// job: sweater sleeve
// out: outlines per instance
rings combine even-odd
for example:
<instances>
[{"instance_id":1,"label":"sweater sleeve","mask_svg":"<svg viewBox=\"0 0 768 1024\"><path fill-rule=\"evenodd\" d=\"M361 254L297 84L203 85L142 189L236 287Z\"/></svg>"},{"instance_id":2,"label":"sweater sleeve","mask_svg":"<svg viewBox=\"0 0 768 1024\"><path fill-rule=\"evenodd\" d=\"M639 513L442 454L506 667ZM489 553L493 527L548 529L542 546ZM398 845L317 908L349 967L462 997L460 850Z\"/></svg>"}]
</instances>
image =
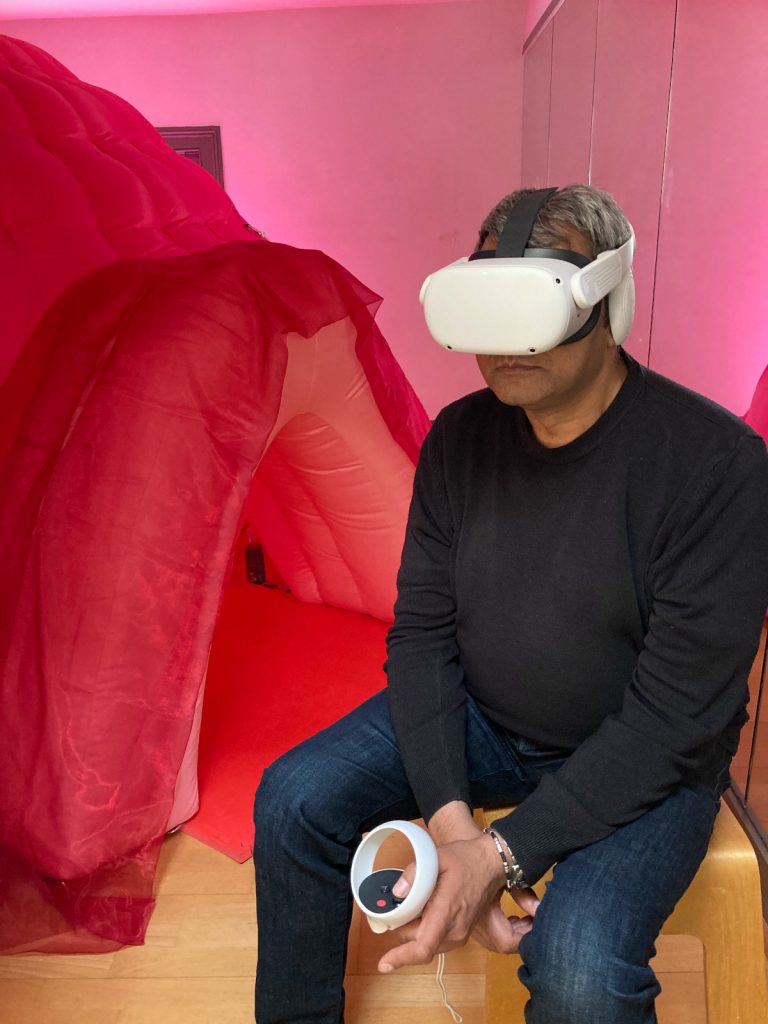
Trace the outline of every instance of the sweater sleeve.
<instances>
[{"instance_id":1,"label":"sweater sleeve","mask_svg":"<svg viewBox=\"0 0 768 1024\"><path fill-rule=\"evenodd\" d=\"M451 552L454 528L445 486L439 416L423 444L416 473L400 569L394 623L388 634L386 669L390 712L405 770L423 817L427 820L441 807L454 799L470 803L466 761L466 696L456 639L456 607L451 576Z\"/></svg>"},{"instance_id":2,"label":"sweater sleeve","mask_svg":"<svg viewBox=\"0 0 768 1024\"><path fill-rule=\"evenodd\" d=\"M571 851L598 841L660 801L718 753L718 740L745 703L746 683L768 601L768 455L761 439L744 434L729 454L720 458L674 505L658 533L647 580L650 603L649 627L620 711L607 717L558 771L546 777L516 811L496 823L531 883L537 881L546 870Z\"/></svg>"}]
</instances>

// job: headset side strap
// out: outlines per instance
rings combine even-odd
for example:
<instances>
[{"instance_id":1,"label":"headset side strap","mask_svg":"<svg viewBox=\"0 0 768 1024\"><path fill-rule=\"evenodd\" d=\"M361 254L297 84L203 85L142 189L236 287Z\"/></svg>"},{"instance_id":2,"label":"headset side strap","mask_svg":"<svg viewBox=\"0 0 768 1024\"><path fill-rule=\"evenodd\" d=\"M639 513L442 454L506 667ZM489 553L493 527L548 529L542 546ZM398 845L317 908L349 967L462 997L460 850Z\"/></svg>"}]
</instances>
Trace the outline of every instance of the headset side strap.
<instances>
[{"instance_id":1,"label":"headset side strap","mask_svg":"<svg viewBox=\"0 0 768 1024\"><path fill-rule=\"evenodd\" d=\"M630 239L617 249L600 253L595 260L590 263L571 278L571 289L574 300L579 307L585 309L593 306L615 288L631 269L634 250L634 234L630 234Z\"/></svg>"}]
</instances>

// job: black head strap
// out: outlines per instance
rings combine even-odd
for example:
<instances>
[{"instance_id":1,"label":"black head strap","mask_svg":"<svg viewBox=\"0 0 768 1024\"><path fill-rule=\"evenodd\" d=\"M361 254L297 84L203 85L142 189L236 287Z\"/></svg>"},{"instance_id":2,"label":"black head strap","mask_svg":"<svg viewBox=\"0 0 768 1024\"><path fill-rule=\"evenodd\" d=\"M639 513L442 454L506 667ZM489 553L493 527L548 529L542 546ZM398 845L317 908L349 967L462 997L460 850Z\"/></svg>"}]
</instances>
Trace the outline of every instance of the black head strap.
<instances>
[{"instance_id":1,"label":"black head strap","mask_svg":"<svg viewBox=\"0 0 768 1024\"><path fill-rule=\"evenodd\" d=\"M538 248L527 248L523 254L523 258L554 259L569 262L580 268L584 267L591 262L589 258L580 253L562 249ZM497 250L479 250L472 253L468 258L469 262L482 259L497 258Z\"/></svg>"},{"instance_id":2,"label":"black head strap","mask_svg":"<svg viewBox=\"0 0 768 1024\"><path fill-rule=\"evenodd\" d=\"M548 188L529 193L519 199L509 215L497 244L496 253L497 258L519 258L523 256L527 244L540 209L549 197L559 190L555 188Z\"/></svg>"},{"instance_id":3,"label":"black head strap","mask_svg":"<svg viewBox=\"0 0 768 1024\"><path fill-rule=\"evenodd\" d=\"M580 340L588 335L594 328L597 324L603 304L603 300L599 300L593 308L588 318L580 328L570 336L561 342L560 346L572 343Z\"/></svg>"},{"instance_id":4,"label":"black head strap","mask_svg":"<svg viewBox=\"0 0 768 1024\"><path fill-rule=\"evenodd\" d=\"M523 254L524 257L538 259L553 259L566 261L580 268L587 266L591 261L589 257L571 250L562 249L540 248L527 248Z\"/></svg>"}]
</instances>

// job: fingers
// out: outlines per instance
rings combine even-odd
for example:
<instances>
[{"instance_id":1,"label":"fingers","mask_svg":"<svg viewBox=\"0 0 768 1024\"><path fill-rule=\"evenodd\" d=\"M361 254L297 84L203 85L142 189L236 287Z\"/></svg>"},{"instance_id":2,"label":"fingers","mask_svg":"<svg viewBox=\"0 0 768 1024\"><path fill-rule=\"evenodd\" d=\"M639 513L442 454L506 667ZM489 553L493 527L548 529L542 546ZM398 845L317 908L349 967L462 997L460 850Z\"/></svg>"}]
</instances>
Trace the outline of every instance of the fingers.
<instances>
[{"instance_id":1,"label":"fingers","mask_svg":"<svg viewBox=\"0 0 768 1024\"><path fill-rule=\"evenodd\" d=\"M487 913L481 917L473 930L473 936L483 946L493 952L507 954L517 952L521 939L533 928L533 918L529 916L521 918L515 917L507 918L497 904L489 909Z\"/></svg>"},{"instance_id":2,"label":"fingers","mask_svg":"<svg viewBox=\"0 0 768 1024\"><path fill-rule=\"evenodd\" d=\"M527 915L535 916L538 907L541 902L532 888L516 890L513 894L513 899Z\"/></svg>"},{"instance_id":3,"label":"fingers","mask_svg":"<svg viewBox=\"0 0 768 1024\"><path fill-rule=\"evenodd\" d=\"M418 934L421 918L417 918L415 921L399 927L391 931L391 935L402 945L412 941L416 939Z\"/></svg>"},{"instance_id":4,"label":"fingers","mask_svg":"<svg viewBox=\"0 0 768 1024\"><path fill-rule=\"evenodd\" d=\"M425 908L415 934L409 929L399 936L402 946L389 951L381 958L379 968L383 973L410 964L427 964L437 952L464 944L478 917L482 915L491 901L496 900L498 913L494 937L487 940L500 951L511 951L530 928L530 918L507 920L499 909L495 857L488 872L484 857L484 848L478 848L478 839L449 843L439 848L439 874L436 887ZM415 879L415 864L411 862L393 888L394 896L403 899ZM518 901L525 910L534 915L538 902L532 890L521 891Z\"/></svg>"},{"instance_id":5,"label":"fingers","mask_svg":"<svg viewBox=\"0 0 768 1024\"><path fill-rule=\"evenodd\" d=\"M415 878L416 866L415 862L411 862L405 869L402 875L393 888L392 893L399 899L403 899L409 892Z\"/></svg>"},{"instance_id":6,"label":"fingers","mask_svg":"<svg viewBox=\"0 0 768 1024\"><path fill-rule=\"evenodd\" d=\"M382 973L389 973L401 967L428 964L438 952L445 952L463 945L463 941L451 941L445 937L445 922L434 916L425 929L423 919L401 927L392 933L402 944L387 952L379 961L378 970ZM482 915L472 932L475 939L489 951L505 954L517 953L522 939L533 927L533 917L529 915L522 917L506 917L499 905L495 903Z\"/></svg>"},{"instance_id":7,"label":"fingers","mask_svg":"<svg viewBox=\"0 0 768 1024\"><path fill-rule=\"evenodd\" d=\"M414 933L412 924L396 930L403 932L407 939L403 944L387 952L379 962L379 969L383 974L406 965L428 964L438 952L444 952L464 944L465 940L447 938L452 921L448 904L440 900L434 900L428 903Z\"/></svg>"},{"instance_id":8,"label":"fingers","mask_svg":"<svg viewBox=\"0 0 768 1024\"><path fill-rule=\"evenodd\" d=\"M389 973L401 967L422 964L429 964L436 953L440 951L415 938L387 952L379 961L378 970L382 973Z\"/></svg>"}]
</instances>

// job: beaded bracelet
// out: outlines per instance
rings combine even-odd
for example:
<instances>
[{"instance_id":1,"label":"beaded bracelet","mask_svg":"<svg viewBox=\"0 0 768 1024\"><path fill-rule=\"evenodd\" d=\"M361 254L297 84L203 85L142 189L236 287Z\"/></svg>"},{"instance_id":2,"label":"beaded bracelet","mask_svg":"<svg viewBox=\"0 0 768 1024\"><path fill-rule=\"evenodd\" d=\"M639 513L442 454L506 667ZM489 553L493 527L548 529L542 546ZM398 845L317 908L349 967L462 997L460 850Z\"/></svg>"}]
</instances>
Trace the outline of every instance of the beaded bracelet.
<instances>
[{"instance_id":1,"label":"beaded bracelet","mask_svg":"<svg viewBox=\"0 0 768 1024\"><path fill-rule=\"evenodd\" d=\"M524 878L522 870L511 851L508 856L496 831L490 827L485 827L482 831L493 839L502 861L505 877L505 888L508 893L512 894L517 890L528 887L528 884Z\"/></svg>"}]
</instances>

